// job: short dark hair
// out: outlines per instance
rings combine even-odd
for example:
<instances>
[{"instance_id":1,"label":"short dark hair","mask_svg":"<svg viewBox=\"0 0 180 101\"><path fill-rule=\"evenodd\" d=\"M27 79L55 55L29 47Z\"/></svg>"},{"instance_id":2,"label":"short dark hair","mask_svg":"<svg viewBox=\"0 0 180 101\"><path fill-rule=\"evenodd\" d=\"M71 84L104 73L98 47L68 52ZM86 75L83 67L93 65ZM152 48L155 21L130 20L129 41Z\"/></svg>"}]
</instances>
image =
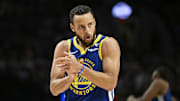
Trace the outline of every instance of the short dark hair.
<instances>
[{"instance_id":1,"label":"short dark hair","mask_svg":"<svg viewBox=\"0 0 180 101\"><path fill-rule=\"evenodd\" d=\"M87 13L90 12L93 16L95 19L95 15L92 9L93 8L88 7L90 6L84 5L79 5L77 6L72 9L71 10L69 14L69 19L70 23L73 23L73 19L74 15L82 15Z\"/></svg>"},{"instance_id":2,"label":"short dark hair","mask_svg":"<svg viewBox=\"0 0 180 101\"><path fill-rule=\"evenodd\" d=\"M168 68L163 66L164 67L160 67L156 68L156 70L158 73L158 74L160 77L161 78L167 81L169 81L169 78L170 72Z\"/></svg>"}]
</instances>

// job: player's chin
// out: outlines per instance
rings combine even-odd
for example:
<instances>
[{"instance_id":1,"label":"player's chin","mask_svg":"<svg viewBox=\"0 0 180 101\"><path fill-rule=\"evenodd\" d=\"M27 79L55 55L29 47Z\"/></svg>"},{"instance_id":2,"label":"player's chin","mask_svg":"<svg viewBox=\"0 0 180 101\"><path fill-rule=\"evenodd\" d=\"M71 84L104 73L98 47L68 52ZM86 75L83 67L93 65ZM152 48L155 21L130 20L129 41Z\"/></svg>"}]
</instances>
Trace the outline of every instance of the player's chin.
<instances>
[{"instance_id":1,"label":"player's chin","mask_svg":"<svg viewBox=\"0 0 180 101\"><path fill-rule=\"evenodd\" d=\"M86 40L86 44L89 45L90 45L94 42L91 42L94 40Z\"/></svg>"}]
</instances>

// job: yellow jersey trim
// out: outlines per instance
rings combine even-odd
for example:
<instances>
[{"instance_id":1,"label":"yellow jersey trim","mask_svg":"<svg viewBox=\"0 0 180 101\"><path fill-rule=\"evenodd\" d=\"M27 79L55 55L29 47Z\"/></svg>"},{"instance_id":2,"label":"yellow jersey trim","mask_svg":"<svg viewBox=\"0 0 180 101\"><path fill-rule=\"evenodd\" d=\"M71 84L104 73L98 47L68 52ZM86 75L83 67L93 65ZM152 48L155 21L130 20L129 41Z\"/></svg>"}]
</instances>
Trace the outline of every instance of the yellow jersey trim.
<instances>
[{"instance_id":1,"label":"yellow jersey trim","mask_svg":"<svg viewBox=\"0 0 180 101\"><path fill-rule=\"evenodd\" d=\"M71 44L71 40L70 39L66 40L68 41L68 53L70 53Z\"/></svg>"},{"instance_id":2,"label":"yellow jersey trim","mask_svg":"<svg viewBox=\"0 0 180 101\"><path fill-rule=\"evenodd\" d=\"M98 51L100 59L102 60L102 49L101 51L103 41L109 38L107 37L105 38L100 42L99 47L99 51Z\"/></svg>"},{"instance_id":3,"label":"yellow jersey trim","mask_svg":"<svg viewBox=\"0 0 180 101\"><path fill-rule=\"evenodd\" d=\"M101 39L102 35L100 33L92 45L88 47L84 50L77 42L76 40L77 36L76 35L73 39L73 43L76 48L80 50L81 55L83 55L87 52L88 48L89 48L94 45Z\"/></svg>"}]
</instances>

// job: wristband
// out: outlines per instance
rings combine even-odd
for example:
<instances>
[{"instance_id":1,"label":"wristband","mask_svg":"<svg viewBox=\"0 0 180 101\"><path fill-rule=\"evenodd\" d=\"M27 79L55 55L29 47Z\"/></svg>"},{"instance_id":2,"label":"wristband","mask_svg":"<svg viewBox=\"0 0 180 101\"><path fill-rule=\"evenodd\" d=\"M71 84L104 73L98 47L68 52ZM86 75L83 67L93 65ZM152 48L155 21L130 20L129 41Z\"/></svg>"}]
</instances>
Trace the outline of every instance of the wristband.
<instances>
[{"instance_id":1,"label":"wristband","mask_svg":"<svg viewBox=\"0 0 180 101\"><path fill-rule=\"evenodd\" d=\"M78 72L79 75L84 71L85 67L85 65L83 65L83 67L79 73Z\"/></svg>"}]
</instances>

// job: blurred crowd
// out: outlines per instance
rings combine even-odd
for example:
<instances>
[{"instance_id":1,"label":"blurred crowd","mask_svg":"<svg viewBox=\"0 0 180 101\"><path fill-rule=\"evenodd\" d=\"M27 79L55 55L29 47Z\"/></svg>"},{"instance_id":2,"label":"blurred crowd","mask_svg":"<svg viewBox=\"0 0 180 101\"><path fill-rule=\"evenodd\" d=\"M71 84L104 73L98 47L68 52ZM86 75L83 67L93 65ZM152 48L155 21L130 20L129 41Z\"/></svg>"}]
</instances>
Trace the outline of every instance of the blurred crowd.
<instances>
[{"instance_id":1,"label":"blurred crowd","mask_svg":"<svg viewBox=\"0 0 180 101\"><path fill-rule=\"evenodd\" d=\"M43 101L58 101L59 97L53 97L49 90L49 80L52 60L55 46L60 40L68 38L74 34L69 30L68 13L72 6L78 4L81 0L74 0L70 1L66 0L52 0L54 1L46 0L0 0L0 34L1 32L0 41L0 59L1 97L10 100ZM179 6L180 3L174 1L170 2L150 0L142 1L144 0L130 1L125 1L133 7L133 14L126 20L114 19L111 15L111 9L114 4L118 2L118 0L114 0L110 1L106 0L92 1L88 0L84 3L90 4L94 9L97 16L97 33L103 33L107 35L114 36L118 41L121 47L122 56L121 57L121 68L118 85L116 90L116 94L119 100L120 101L125 101L129 94L134 94L138 96L142 95L151 82L151 75L153 70L158 66L164 66L170 68L170 86L172 90L172 94L179 99L180 89L180 50L179 43L180 33Z\"/></svg>"}]
</instances>

